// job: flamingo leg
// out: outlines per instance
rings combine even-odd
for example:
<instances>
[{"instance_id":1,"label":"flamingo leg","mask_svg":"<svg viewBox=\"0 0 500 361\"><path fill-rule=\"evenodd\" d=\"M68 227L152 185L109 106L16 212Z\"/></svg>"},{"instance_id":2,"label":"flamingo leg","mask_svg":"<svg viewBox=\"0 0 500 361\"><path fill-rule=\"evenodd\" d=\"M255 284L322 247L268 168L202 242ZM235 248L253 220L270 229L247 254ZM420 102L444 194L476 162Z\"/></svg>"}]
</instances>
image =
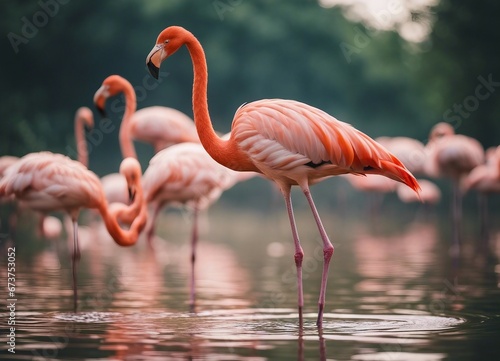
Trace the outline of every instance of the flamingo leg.
<instances>
[{"instance_id":1,"label":"flamingo leg","mask_svg":"<svg viewBox=\"0 0 500 361\"><path fill-rule=\"evenodd\" d=\"M191 243L191 268L190 291L190 311L194 313L195 305L195 267L196 253L196 249L198 238L198 213L199 211L196 205L193 212L193 225Z\"/></svg>"},{"instance_id":2,"label":"flamingo leg","mask_svg":"<svg viewBox=\"0 0 500 361\"><path fill-rule=\"evenodd\" d=\"M453 203L452 207L453 223L453 239L452 252L454 256L458 256L460 253L460 234L462 219L462 194L460 190L459 181L458 179L454 179L452 184L453 192Z\"/></svg>"},{"instance_id":3,"label":"flamingo leg","mask_svg":"<svg viewBox=\"0 0 500 361\"><path fill-rule=\"evenodd\" d=\"M153 215L148 223L146 232L148 244L151 246L153 237L154 237L156 225L156 221L163 206L162 202L157 202L154 204L154 208Z\"/></svg>"},{"instance_id":4,"label":"flamingo leg","mask_svg":"<svg viewBox=\"0 0 500 361\"><path fill-rule=\"evenodd\" d=\"M297 273L298 299L299 325L302 326L303 314L303 307L304 303L303 296L302 268L302 264L304 253L302 248L300 242L295 220L292 204L291 198L290 187L281 187L281 190L285 199L288 214L295 248L295 252L294 257Z\"/></svg>"},{"instance_id":5,"label":"flamingo leg","mask_svg":"<svg viewBox=\"0 0 500 361\"><path fill-rule=\"evenodd\" d=\"M78 224L76 219L73 220L74 242L74 248L72 254L72 269L73 287L74 301L73 299L74 312L78 311L77 310L77 265L78 261L80 258L80 253L78 241Z\"/></svg>"},{"instance_id":6,"label":"flamingo leg","mask_svg":"<svg viewBox=\"0 0 500 361\"><path fill-rule=\"evenodd\" d=\"M478 192L478 205L480 212L480 228L481 226L480 233L481 237L480 250L484 254L486 254L488 244L489 240L488 213L488 198L485 192Z\"/></svg>"},{"instance_id":7,"label":"flamingo leg","mask_svg":"<svg viewBox=\"0 0 500 361\"><path fill-rule=\"evenodd\" d=\"M308 186L306 185L302 187L303 192L307 199L311 209L319 231L321 237L323 242L323 250L324 262L323 267L321 284L320 293L318 305L319 308L317 322L317 326L320 327L322 326L323 313L325 303L327 282L329 266L330 261L332 256L334 252L334 248L328 237L321 220L313 200Z\"/></svg>"}]
</instances>

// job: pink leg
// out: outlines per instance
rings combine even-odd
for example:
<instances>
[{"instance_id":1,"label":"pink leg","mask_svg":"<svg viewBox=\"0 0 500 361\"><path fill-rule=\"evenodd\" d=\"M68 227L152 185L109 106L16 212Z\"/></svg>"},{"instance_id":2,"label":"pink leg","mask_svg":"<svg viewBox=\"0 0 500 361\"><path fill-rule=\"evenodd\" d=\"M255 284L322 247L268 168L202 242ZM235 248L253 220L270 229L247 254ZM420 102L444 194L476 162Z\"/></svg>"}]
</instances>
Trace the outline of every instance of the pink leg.
<instances>
[{"instance_id":1,"label":"pink leg","mask_svg":"<svg viewBox=\"0 0 500 361\"><path fill-rule=\"evenodd\" d=\"M281 189L285 199L288 214L293 238L295 247L295 252L294 256L297 273L298 299L299 323L302 327L303 314L302 316L304 302L303 297L302 267L302 263L304 254L303 250L301 246L297 229L291 200L290 187L287 189Z\"/></svg>"},{"instance_id":2,"label":"pink leg","mask_svg":"<svg viewBox=\"0 0 500 361\"><path fill-rule=\"evenodd\" d=\"M74 312L78 311L77 310L77 297L78 299L77 292L77 265L78 261L80 258L80 253L78 241L78 224L76 219L73 220L74 240L74 246L72 254L72 271L73 285L74 301L73 299Z\"/></svg>"},{"instance_id":3,"label":"pink leg","mask_svg":"<svg viewBox=\"0 0 500 361\"><path fill-rule=\"evenodd\" d=\"M332 256L334 252L334 248L327 235L320 218L311 195L310 192L308 185L301 187L307 199L318 227L323 243L324 264L323 266L321 286L319 300L319 309L317 321L317 326L322 327L323 311L325 303L327 282L329 266L330 261Z\"/></svg>"},{"instance_id":4,"label":"pink leg","mask_svg":"<svg viewBox=\"0 0 500 361\"><path fill-rule=\"evenodd\" d=\"M191 312L194 312L195 304L195 267L196 253L196 249L198 238L198 226L197 222L198 216L198 209L196 205L193 212L193 225L191 243L191 269L190 292L190 308Z\"/></svg>"},{"instance_id":5,"label":"pink leg","mask_svg":"<svg viewBox=\"0 0 500 361\"><path fill-rule=\"evenodd\" d=\"M45 214L40 214L42 213L38 214L38 222L37 227L38 237L42 238L46 238L46 236L44 230L44 226Z\"/></svg>"},{"instance_id":6,"label":"pink leg","mask_svg":"<svg viewBox=\"0 0 500 361\"><path fill-rule=\"evenodd\" d=\"M163 204L157 201L154 205L153 215L148 222L146 232L148 244L151 246L152 244L152 240L154 236L155 232L156 221L162 208L163 208Z\"/></svg>"}]
</instances>

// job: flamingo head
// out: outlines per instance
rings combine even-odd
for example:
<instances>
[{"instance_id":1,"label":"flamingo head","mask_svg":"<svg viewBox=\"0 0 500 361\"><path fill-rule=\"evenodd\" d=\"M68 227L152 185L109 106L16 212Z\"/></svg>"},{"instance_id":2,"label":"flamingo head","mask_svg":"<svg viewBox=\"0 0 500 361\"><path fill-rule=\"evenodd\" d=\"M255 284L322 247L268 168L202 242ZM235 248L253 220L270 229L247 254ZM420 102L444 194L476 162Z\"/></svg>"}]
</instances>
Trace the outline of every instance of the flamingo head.
<instances>
[{"instance_id":1,"label":"flamingo head","mask_svg":"<svg viewBox=\"0 0 500 361\"><path fill-rule=\"evenodd\" d=\"M124 78L118 75L111 75L106 78L103 82L101 86L96 92L94 96L94 103L99 112L103 116L105 116L105 104L107 99L120 93L125 91L127 89L133 88L131 84Z\"/></svg>"},{"instance_id":2,"label":"flamingo head","mask_svg":"<svg viewBox=\"0 0 500 361\"><path fill-rule=\"evenodd\" d=\"M435 125L431 130L429 137L430 142L431 141L435 141L448 136L456 134L455 133L454 129L451 124L444 122L440 122Z\"/></svg>"},{"instance_id":3,"label":"flamingo head","mask_svg":"<svg viewBox=\"0 0 500 361\"><path fill-rule=\"evenodd\" d=\"M81 107L77 110L76 117L77 118L79 118L83 120L83 122L88 129L92 129L94 126L94 119L92 111L87 107Z\"/></svg>"},{"instance_id":4,"label":"flamingo head","mask_svg":"<svg viewBox=\"0 0 500 361\"><path fill-rule=\"evenodd\" d=\"M140 187L141 176L142 170L141 172L141 167L138 161L135 158L129 157L123 160L120 166L120 172L125 178L127 182L130 201L133 202L138 188Z\"/></svg>"},{"instance_id":5,"label":"flamingo head","mask_svg":"<svg viewBox=\"0 0 500 361\"><path fill-rule=\"evenodd\" d=\"M193 36L190 32L183 28L178 26L172 26L163 30L158 37L155 45L146 58L146 62L149 72L154 78L158 79L160 65L165 59L174 53Z\"/></svg>"}]
</instances>

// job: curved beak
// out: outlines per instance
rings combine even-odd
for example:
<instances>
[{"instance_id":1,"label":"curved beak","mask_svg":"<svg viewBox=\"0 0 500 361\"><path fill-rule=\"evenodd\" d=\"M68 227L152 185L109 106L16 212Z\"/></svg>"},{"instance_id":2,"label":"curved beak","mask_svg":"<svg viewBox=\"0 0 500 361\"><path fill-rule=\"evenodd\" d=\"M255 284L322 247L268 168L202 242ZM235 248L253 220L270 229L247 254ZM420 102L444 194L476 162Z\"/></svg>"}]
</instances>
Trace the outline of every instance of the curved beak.
<instances>
[{"instance_id":1,"label":"curved beak","mask_svg":"<svg viewBox=\"0 0 500 361\"><path fill-rule=\"evenodd\" d=\"M106 101L110 94L107 86L103 85L96 92L94 96L94 103L101 116L106 117L105 106Z\"/></svg>"},{"instance_id":2,"label":"curved beak","mask_svg":"<svg viewBox=\"0 0 500 361\"><path fill-rule=\"evenodd\" d=\"M163 45L155 45L148 55L146 59L146 63L149 71L152 76L156 79L158 79L159 75L159 69L162 61L166 58L166 54L164 53L164 49Z\"/></svg>"},{"instance_id":3,"label":"curved beak","mask_svg":"<svg viewBox=\"0 0 500 361\"><path fill-rule=\"evenodd\" d=\"M133 202L135 198L135 194L136 194L135 188L129 187L128 186L129 200L131 202Z\"/></svg>"}]
</instances>

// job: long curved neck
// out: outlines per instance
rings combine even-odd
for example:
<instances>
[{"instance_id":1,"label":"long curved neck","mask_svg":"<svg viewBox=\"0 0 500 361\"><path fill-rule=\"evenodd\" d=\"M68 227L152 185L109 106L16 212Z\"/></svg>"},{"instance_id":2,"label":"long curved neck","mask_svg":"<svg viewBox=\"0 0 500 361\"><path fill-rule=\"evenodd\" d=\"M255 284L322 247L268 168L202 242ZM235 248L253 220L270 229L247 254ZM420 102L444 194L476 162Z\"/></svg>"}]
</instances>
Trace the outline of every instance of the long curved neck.
<instances>
[{"instance_id":1,"label":"long curved neck","mask_svg":"<svg viewBox=\"0 0 500 361\"><path fill-rule=\"evenodd\" d=\"M85 137L85 120L81 114L78 111L75 117L74 131L75 133L75 138L77 150L77 157L78 161L88 168L88 152L87 143Z\"/></svg>"},{"instance_id":2,"label":"long curved neck","mask_svg":"<svg viewBox=\"0 0 500 361\"><path fill-rule=\"evenodd\" d=\"M230 167L227 161L230 157L229 146L228 142L221 139L216 133L214 129L209 115L207 95L208 76L207 65L205 55L202 47L198 40L192 35L186 43L186 45L190 53L193 65L194 80L193 85L193 111L194 119L199 138L203 146L206 150L215 160L221 164Z\"/></svg>"},{"instance_id":3,"label":"long curved neck","mask_svg":"<svg viewBox=\"0 0 500 361\"><path fill-rule=\"evenodd\" d=\"M125 99L125 110L121 124L119 134L119 140L123 158L130 157L137 159L137 156L133 142L130 135L130 120L133 114L135 113L137 105L136 96L135 92L129 83L123 85L123 91Z\"/></svg>"},{"instance_id":4,"label":"long curved neck","mask_svg":"<svg viewBox=\"0 0 500 361\"><path fill-rule=\"evenodd\" d=\"M99 209L108 232L119 246L131 246L136 243L141 232L145 227L148 215L147 210L147 206L144 199L142 188L138 187L134 201L129 207L123 204L115 203L109 206L107 202L105 201L101 204ZM125 230L120 227L119 220L130 224L129 230Z\"/></svg>"}]
</instances>

